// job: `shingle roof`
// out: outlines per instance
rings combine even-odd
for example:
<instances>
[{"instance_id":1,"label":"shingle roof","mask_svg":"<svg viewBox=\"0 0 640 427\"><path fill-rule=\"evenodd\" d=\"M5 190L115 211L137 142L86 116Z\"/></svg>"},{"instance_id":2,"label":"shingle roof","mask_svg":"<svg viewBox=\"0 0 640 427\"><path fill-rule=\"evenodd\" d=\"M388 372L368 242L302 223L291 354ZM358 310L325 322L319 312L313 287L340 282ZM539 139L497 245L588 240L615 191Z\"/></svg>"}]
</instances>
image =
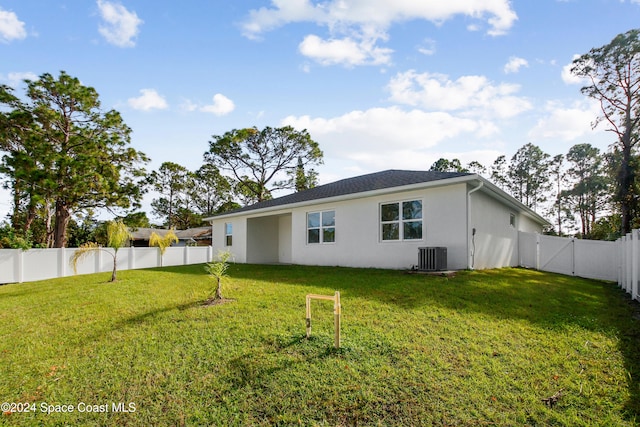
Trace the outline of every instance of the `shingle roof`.
<instances>
[{"instance_id":1,"label":"shingle roof","mask_svg":"<svg viewBox=\"0 0 640 427\"><path fill-rule=\"evenodd\" d=\"M261 202L221 214L224 215L304 202L383 189L447 179L470 175L469 173L424 171L390 170L383 171L341 180L277 198Z\"/></svg>"},{"instance_id":2,"label":"shingle roof","mask_svg":"<svg viewBox=\"0 0 640 427\"><path fill-rule=\"evenodd\" d=\"M177 237L182 240L187 240L191 238L206 238L207 234L211 235L211 227L199 227L183 230L174 230ZM165 229L147 228L140 227L135 229L135 231L131 231L132 239L135 240L149 240L151 233L155 232L162 237L170 230Z\"/></svg>"}]
</instances>

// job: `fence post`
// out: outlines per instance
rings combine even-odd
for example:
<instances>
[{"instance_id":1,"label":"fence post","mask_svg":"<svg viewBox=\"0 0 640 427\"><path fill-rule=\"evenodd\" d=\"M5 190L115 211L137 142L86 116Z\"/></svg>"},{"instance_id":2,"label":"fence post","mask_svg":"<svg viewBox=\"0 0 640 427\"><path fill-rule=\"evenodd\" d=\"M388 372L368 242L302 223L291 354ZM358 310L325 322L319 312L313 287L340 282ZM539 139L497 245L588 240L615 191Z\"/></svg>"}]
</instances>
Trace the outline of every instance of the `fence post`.
<instances>
[{"instance_id":1,"label":"fence post","mask_svg":"<svg viewBox=\"0 0 640 427\"><path fill-rule=\"evenodd\" d=\"M128 269L131 270L135 269L135 247L130 245L129 250Z\"/></svg>"},{"instance_id":2,"label":"fence post","mask_svg":"<svg viewBox=\"0 0 640 427\"><path fill-rule=\"evenodd\" d=\"M626 233L626 240L627 243L626 248L627 270L625 289L627 293L631 293L631 288L633 272L633 258L632 254L633 250L633 240L632 233Z\"/></svg>"},{"instance_id":3,"label":"fence post","mask_svg":"<svg viewBox=\"0 0 640 427\"><path fill-rule=\"evenodd\" d=\"M65 248L59 248L58 251L58 277L65 277L66 273L65 250Z\"/></svg>"},{"instance_id":4,"label":"fence post","mask_svg":"<svg viewBox=\"0 0 640 427\"><path fill-rule=\"evenodd\" d=\"M536 245L535 264L535 270L539 271L540 269L540 234L536 232Z\"/></svg>"},{"instance_id":5,"label":"fence post","mask_svg":"<svg viewBox=\"0 0 640 427\"><path fill-rule=\"evenodd\" d=\"M186 244L184 248L183 259L183 265L189 265L189 246L187 245Z\"/></svg>"},{"instance_id":6,"label":"fence post","mask_svg":"<svg viewBox=\"0 0 640 427\"><path fill-rule=\"evenodd\" d=\"M621 240L619 237L616 241L617 247L617 259L618 269L617 274L618 272L618 278L617 282L618 286L621 286L622 276L622 264L623 266L622 259L622 245Z\"/></svg>"},{"instance_id":7,"label":"fence post","mask_svg":"<svg viewBox=\"0 0 640 427\"><path fill-rule=\"evenodd\" d=\"M621 237L623 246L622 250L623 268L623 275L622 279L621 288L626 291L627 287L627 277L629 273L628 262L628 248L627 235Z\"/></svg>"},{"instance_id":8,"label":"fence post","mask_svg":"<svg viewBox=\"0 0 640 427\"><path fill-rule=\"evenodd\" d=\"M576 253L575 249L576 239L574 238L573 237L571 241L572 253L572 258L571 256L572 262L572 276L574 276L576 275L575 268L576 264L575 259L575 253Z\"/></svg>"},{"instance_id":9,"label":"fence post","mask_svg":"<svg viewBox=\"0 0 640 427\"><path fill-rule=\"evenodd\" d=\"M94 269L94 273L98 273L101 272L102 260L102 250L97 250L99 251L94 251L95 257Z\"/></svg>"},{"instance_id":10,"label":"fence post","mask_svg":"<svg viewBox=\"0 0 640 427\"><path fill-rule=\"evenodd\" d=\"M23 283L24 279L24 252L26 251L21 250L17 250L17 256L15 261L16 277L18 283Z\"/></svg>"},{"instance_id":11,"label":"fence post","mask_svg":"<svg viewBox=\"0 0 640 427\"><path fill-rule=\"evenodd\" d=\"M636 299L638 296L638 255L640 255L640 230L636 229L631 230L631 290L631 298Z\"/></svg>"}]
</instances>

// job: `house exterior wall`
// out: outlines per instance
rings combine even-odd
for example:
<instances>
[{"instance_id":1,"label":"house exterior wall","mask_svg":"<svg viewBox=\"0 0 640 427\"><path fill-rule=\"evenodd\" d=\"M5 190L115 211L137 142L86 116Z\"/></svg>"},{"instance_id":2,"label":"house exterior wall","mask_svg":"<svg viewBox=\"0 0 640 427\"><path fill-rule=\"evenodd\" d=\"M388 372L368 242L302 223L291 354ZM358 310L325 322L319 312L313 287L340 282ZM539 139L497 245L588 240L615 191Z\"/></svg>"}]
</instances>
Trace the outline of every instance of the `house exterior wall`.
<instances>
[{"instance_id":1,"label":"house exterior wall","mask_svg":"<svg viewBox=\"0 0 640 427\"><path fill-rule=\"evenodd\" d=\"M466 267L465 222L465 184L457 185L384 195L334 203L327 203L295 209L292 213L292 260L294 264L313 265L330 265L354 267L367 267L397 269L406 269L418 263L418 248L425 246L446 246L448 250L448 268L458 269ZM380 221L380 204L407 201L421 199L423 210L423 236L422 240L397 241L382 241ZM335 243L317 244L308 244L306 237L307 230L306 223L307 213L329 211L335 211L336 234Z\"/></svg>"},{"instance_id":2,"label":"house exterior wall","mask_svg":"<svg viewBox=\"0 0 640 427\"><path fill-rule=\"evenodd\" d=\"M525 215L521 214L519 217L518 226L518 230L521 231L531 233L542 233L542 226L534 221L530 218Z\"/></svg>"},{"instance_id":3,"label":"house exterior wall","mask_svg":"<svg viewBox=\"0 0 640 427\"><path fill-rule=\"evenodd\" d=\"M482 189L467 195L475 186L462 182L407 191L382 193L366 197L328 201L297 207L286 206L266 212L254 211L212 219L214 252L220 249L231 251L235 263L290 263L304 265L315 265L397 269L406 269L418 264L418 247L442 246L447 248L447 269L463 269L470 267L480 269L518 265L518 231L541 232L541 225L518 210L487 194ZM421 199L423 216L423 239L400 241L383 241L381 237L380 204ZM335 242L307 244L307 213L335 211ZM233 243L231 247L225 247L225 223L231 223L233 227ZM515 214L515 226L511 225L510 214ZM474 237L471 232L474 227L477 231Z\"/></svg>"},{"instance_id":4,"label":"house exterior wall","mask_svg":"<svg viewBox=\"0 0 640 427\"><path fill-rule=\"evenodd\" d=\"M400 269L410 268L418 263L418 248L426 246L445 246L448 250L448 269L466 268L466 183L334 202L323 203L260 214L250 213L246 215L213 220L214 250L230 249L236 262L262 263L273 262L291 263L305 265L319 265ZM419 240L395 241L381 241L380 204L405 201L421 200L423 211L423 238ZM334 243L307 244L307 213L334 211L336 235ZM229 248L224 247L224 235L225 223L233 223L233 245Z\"/></svg>"},{"instance_id":5,"label":"house exterior wall","mask_svg":"<svg viewBox=\"0 0 640 427\"><path fill-rule=\"evenodd\" d=\"M212 221L212 245L215 257L219 250L228 250L232 255L233 262L242 263L247 263L247 219L244 215L240 217L224 218ZM225 237L225 224L232 223L233 231L233 237L232 246L226 246Z\"/></svg>"},{"instance_id":6,"label":"house exterior wall","mask_svg":"<svg viewBox=\"0 0 640 427\"><path fill-rule=\"evenodd\" d=\"M541 226L519 211L504 204L486 194L481 191L476 191L470 195L470 238L471 268L479 269L495 268L518 265L518 231L541 232ZM514 215L515 224L511 225L511 215ZM476 229L475 237L471 232L474 228Z\"/></svg>"}]
</instances>

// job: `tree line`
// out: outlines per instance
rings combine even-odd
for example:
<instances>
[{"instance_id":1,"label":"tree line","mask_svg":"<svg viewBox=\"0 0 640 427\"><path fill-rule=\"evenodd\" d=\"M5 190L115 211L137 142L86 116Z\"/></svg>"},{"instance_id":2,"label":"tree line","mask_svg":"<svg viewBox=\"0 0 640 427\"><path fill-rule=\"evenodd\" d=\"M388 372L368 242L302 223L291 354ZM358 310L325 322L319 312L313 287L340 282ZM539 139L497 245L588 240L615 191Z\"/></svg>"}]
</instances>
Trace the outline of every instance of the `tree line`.
<instances>
[{"instance_id":1,"label":"tree line","mask_svg":"<svg viewBox=\"0 0 640 427\"><path fill-rule=\"evenodd\" d=\"M130 145L131 130L116 110L103 111L97 91L62 71L57 78L47 73L34 80L25 80L26 91L23 97L16 96L12 87L0 84L0 150L4 153L0 162L0 173L5 179L3 184L12 194L12 205L9 222L0 226L0 246L11 247L57 247L78 246L90 240L106 241L107 237L106 223L99 223L93 216L98 209L107 208L126 225L133 228L151 226L146 213L140 211L142 196L151 190L158 195L151 203L153 213L163 220L160 226L180 229L203 225L204 217L270 198L272 191L280 189L305 189L315 185L318 175L312 167L321 163L323 154L306 130L299 131L290 127L234 130L221 135L214 135L203 157L203 165L195 172L173 162L165 162L156 170L148 172L145 167L151 159Z\"/></svg>"},{"instance_id":2,"label":"tree line","mask_svg":"<svg viewBox=\"0 0 640 427\"><path fill-rule=\"evenodd\" d=\"M604 153L587 143L576 144L565 154L551 156L532 143L526 143L510 159L501 154L490 166L485 166L476 161L463 166L457 158L451 160L442 158L433 163L430 170L436 171L476 173L488 179L522 203L546 217L553 224L548 233L564 236L569 235L592 239L616 239L620 234L620 224L615 213L616 204L612 192L615 186L616 159L608 153Z\"/></svg>"},{"instance_id":3,"label":"tree line","mask_svg":"<svg viewBox=\"0 0 640 427\"><path fill-rule=\"evenodd\" d=\"M172 162L166 162L150 173L145 168L151 159L130 145L131 130L116 110L102 110L97 91L62 71L57 78L47 73L34 80L25 80L27 92L20 98L10 86L0 85L0 173L4 178L3 184L12 194L12 208L7 223L0 226L0 245L14 247L54 247L77 246L91 239L98 240L106 235L104 227L93 218L97 209L109 209L129 227L149 226L149 218L139 209L143 195L152 189L158 196L152 200L153 213L162 219L162 226L184 228L200 225L203 217L272 198L272 191L287 189L300 191L317 185L317 174L314 167L322 163L323 153L306 130L299 131L290 127L257 129L247 128L212 136L201 167L194 171ZM640 225L640 190L637 176L639 168L638 146L640 113L640 30L631 30L617 36L608 44L591 50L573 61L571 72L585 82L580 92L600 103L601 111L593 123L603 125L614 137L609 152L603 153L588 143L576 144L565 154L552 157L533 144L526 144L510 158L501 155L488 168L475 161L463 167L458 160L439 159L432 166L433 170L471 171L485 176L526 205L552 218L556 234L575 233L582 237L613 238Z\"/></svg>"}]
</instances>

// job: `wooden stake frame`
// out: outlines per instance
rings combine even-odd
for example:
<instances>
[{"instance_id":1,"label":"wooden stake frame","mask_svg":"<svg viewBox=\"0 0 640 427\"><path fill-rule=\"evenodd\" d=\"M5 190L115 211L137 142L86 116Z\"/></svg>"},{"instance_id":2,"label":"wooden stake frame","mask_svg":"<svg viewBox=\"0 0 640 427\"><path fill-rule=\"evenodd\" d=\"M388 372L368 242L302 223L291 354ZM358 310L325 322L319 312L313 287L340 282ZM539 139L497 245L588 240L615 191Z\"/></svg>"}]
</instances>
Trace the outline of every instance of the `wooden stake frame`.
<instances>
[{"instance_id":1,"label":"wooden stake frame","mask_svg":"<svg viewBox=\"0 0 640 427\"><path fill-rule=\"evenodd\" d=\"M334 296L330 296L314 294L306 294L306 334L307 340L311 335L311 299L325 300L334 301L334 348L340 348L341 340L340 328L341 326L341 310L340 295L339 291L336 291Z\"/></svg>"}]
</instances>

